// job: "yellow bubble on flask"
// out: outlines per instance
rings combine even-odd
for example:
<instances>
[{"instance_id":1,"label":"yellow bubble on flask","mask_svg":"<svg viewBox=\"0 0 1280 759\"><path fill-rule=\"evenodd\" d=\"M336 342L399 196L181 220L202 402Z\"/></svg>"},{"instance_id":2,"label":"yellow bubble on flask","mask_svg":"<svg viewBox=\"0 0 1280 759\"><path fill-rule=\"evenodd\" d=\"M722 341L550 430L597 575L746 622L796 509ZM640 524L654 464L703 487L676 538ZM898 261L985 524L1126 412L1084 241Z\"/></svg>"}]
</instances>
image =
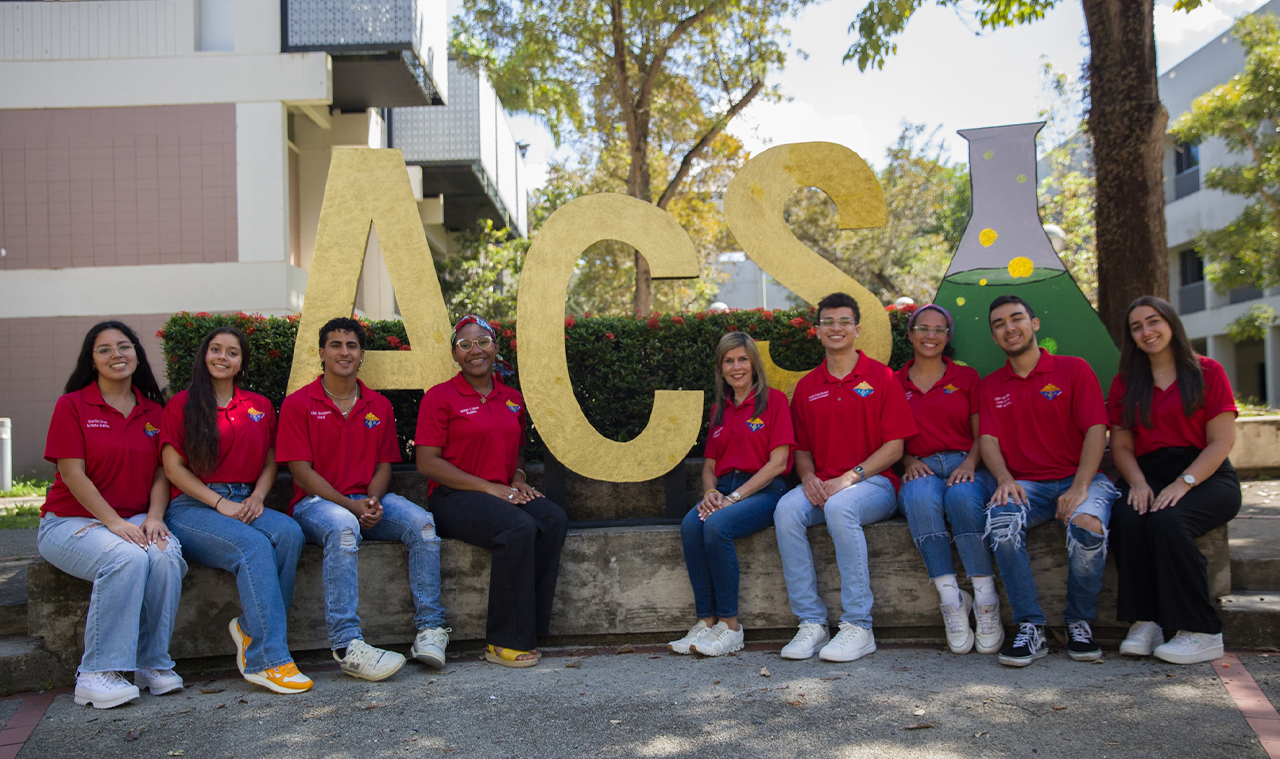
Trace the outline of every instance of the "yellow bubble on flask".
<instances>
[{"instance_id":1,"label":"yellow bubble on flask","mask_svg":"<svg viewBox=\"0 0 1280 759\"><path fill-rule=\"evenodd\" d=\"M980 279L979 284L980 286L984 286L988 283L988 279L982 278L984 279Z\"/></svg>"},{"instance_id":2,"label":"yellow bubble on flask","mask_svg":"<svg viewBox=\"0 0 1280 759\"><path fill-rule=\"evenodd\" d=\"M984 228L979 235L979 243L984 247L990 247L996 241L998 234L993 228Z\"/></svg>"},{"instance_id":3,"label":"yellow bubble on flask","mask_svg":"<svg viewBox=\"0 0 1280 759\"><path fill-rule=\"evenodd\" d=\"M956 300L956 304L961 307L965 305L966 299L963 297L957 297Z\"/></svg>"},{"instance_id":4,"label":"yellow bubble on flask","mask_svg":"<svg viewBox=\"0 0 1280 759\"><path fill-rule=\"evenodd\" d=\"M1032 261L1025 257L1020 256L1012 259L1009 263L1007 268L1009 273L1012 278L1025 278L1030 276L1034 270L1034 265Z\"/></svg>"}]
</instances>

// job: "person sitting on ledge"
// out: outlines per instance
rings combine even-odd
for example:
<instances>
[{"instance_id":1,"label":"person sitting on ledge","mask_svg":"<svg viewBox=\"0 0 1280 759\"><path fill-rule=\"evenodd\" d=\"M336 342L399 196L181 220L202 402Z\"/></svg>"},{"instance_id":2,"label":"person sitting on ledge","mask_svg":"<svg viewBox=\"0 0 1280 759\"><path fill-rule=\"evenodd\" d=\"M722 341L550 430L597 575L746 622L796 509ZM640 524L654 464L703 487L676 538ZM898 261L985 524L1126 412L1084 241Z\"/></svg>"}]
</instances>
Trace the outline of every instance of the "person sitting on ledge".
<instances>
[{"instance_id":1,"label":"person sitting on ledge","mask_svg":"<svg viewBox=\"0 0 1280 759\"><path fill-rule=\"evenodd\" d=\"M249 366L250 352L247 336L232 325L211 329L197 348L189 388L174 395L165 408L160 438L165 471L174 486L165 522L182 543L189 560L231 572L236 578L242 613L228 622L230 634L237 647L236 664L244 679L280 694L302 693L312 688L312 681L298 670L288 648L286 614L292 603L297 561L306 539L295 519L264 506L264 500L276 481L277 467L273 454L277 425L273 405L263 396L243 390L237 383Z\"/></svg>"},{"instance_id":2,"label":"person sitting on ledge","mask_svg":"<svg viewBox=\"0 0 1280 759\"><path fill-rule=\"evenodd\" d=\"M565 511L528 484L523 467L523 446L526 436L527 419L522 394L505 384L494 368L500 360L493 327L479 316L466 315L456 323L452 337L452 355L460 370L454 378L430 388L422 398L415 436L417 469L430 480L428 501L441 535L491 550L490 585L486 623L487 661L513 668L533 667L542 656L537 650L537 638L549 635L551 610L568 523Z\"/></svg>"},{"instance_id":3,"label":"person sitting on ledge","mask_svg":"<svg viewBox=\"0 0 1280 759\"><path fill-rule=\"evenodd\" d=\"M683 551L695 599L698 620L685 636L668 644L669 650L683 655L693 651L711 657L741 650L745 637L738 620L739 567L734 540L756 533L772 525L775 506L786 489L784 477L792 465L791 448L795 441L786 395L768 386L762 361L754 340L743 331L725 333L716 348L715 387L702 473L704 494L697 506L686 514L681 526Z\"/></svg>"},{"instance_id":4,"label":"person sitting on ledge","mask_svg":"<svg viewBox=\"0 0 1280 759\"><path fill-rule=\"evenodd\" d=\"M282 404L276 460L288 463L295 485L290 509L309 542L323 546L323 579L329 640L343 672L363 680L380 681L398 672L405 662L405 656L364 643L357 609L359 590L357 553L362 539L399 540L408 547L409 586L415 607L414 622L417 632L410 654L431 669L443 668L449 630L444 628L445 614L440 602L440 543L431 514L401 496L388 492L392 463L402 460L391 402L357 379L363 361L365 333L359 322L349 318L335 318L320 328L320 356L324 372L317 380L288 396Z\"/></svg>"},{"instance_id":5,"label":"person sitting on ledge","mask_svg":"<svg viewBox=\"0 0 1280 759\"><path fill-rule=\"evenodd\" d=\"M1021 668L1048 654L1044 630L1046 620L1038 600L1026 539L1027 531L1056 517L1067 528L1068 580L1064 620L1068 629L1068 653L1074 661L1093 661L1101 658L1101 649L1093 640L1090 622L1095 616L1105 566L1107 521L1118 491L1098 470L1106 443L1106 413L1097 376L1082 358L1052 355L1038 346L1035 334L1041 326L1030 305L1015 295L1002 295L993 300L988 311L992 338L1008 357L1007 365L984 377L980 389L979 428L982 459L998 483L988 515L987 531L1019 632L999 655L1000 664Z\"/></svg>"},{"instance_id":6,"label":"person sitting on ledge","mask_svg":"<svg viewBox=\"0 0 1280 759\"><path fill-rule=\"evenodd\" d=\"M1113 458L1124 479L1119 488L1124 501L1111 515L1111 544L1119 577L1117 619L1133 623L1119 653L1137 656L1153 655L1169 663L1192 664L1223 657L1222 624L1212 602L1204 557L1195 543L1196 538L1230 521L1239 512L1242 499L1238 477L1227 456L1234 444L1237 408L1228 378L1220 363L1195 353L1178 317L1169 302L1151 295L1136 299L1128 308L1129 339L1123 342L1120 373L1114 378L1108 397ZM1176 637L1165 643L1162 628L1175 629Z\"/></svg>"},{"instance_id":7,"label":"person sitting on ledge","mask_svg":"<svg viewBox=\"0 0 1280 759\"><path fill-rule=\"evenodd\" d=\"M897 476L890 467L902 456L904 439L918 432L904 393L890 369L854 348L860 331L858 303L848 294L837 293L822 298L817 307L819 337L827 354L823 363L800 380L793 393L792 414L796 438L795 469L802 483L779 500L774 519L791 611L800 619L798 634L780 652L784 659L807 659L819 650L821 660L851 662L876 650L871 617L872 603L864 525L890 518L896 511ZM827 608L817 592L817 575L806 529L825 522L834 545L841 582L842 615L837 636L829 639Z\"/></svg>"},{"instance_id":8,"label":"person sitting on ledge","mask_svg":"<svg viewBox=\"0 0 1280 759\"><path fill-rule=\"evenodd\" d=\"M77 362L55 407L48 430L45 459L57 465L56 477L45 498L37 538L37 549L44 559L65 573L94 583L84 625L84 651L77 673L74 702L105 710L139 698L141 686L158 696L184 687L168 651L186 568L179 544L162 521L171 495L160 461L159 442L163 397L136 334L121 322L105 321L91 328L84 339ZM120 672L134 672L133 685Z\"/></svg>"}]
</instances>

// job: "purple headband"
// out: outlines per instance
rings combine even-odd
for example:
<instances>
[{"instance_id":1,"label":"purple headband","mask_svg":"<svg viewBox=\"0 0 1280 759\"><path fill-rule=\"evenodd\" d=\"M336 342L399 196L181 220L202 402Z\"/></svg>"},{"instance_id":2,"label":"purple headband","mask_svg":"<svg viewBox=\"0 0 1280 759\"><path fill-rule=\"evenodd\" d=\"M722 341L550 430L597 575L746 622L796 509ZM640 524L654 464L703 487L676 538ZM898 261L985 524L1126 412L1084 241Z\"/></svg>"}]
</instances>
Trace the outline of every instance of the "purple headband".
<instances>
[{"instance_id":1,"label":"purple headband","mask_svg":"<svg viewBox=\"0 0 1280 759\"><path fill-rule=\"evenodd\" d=\"M952 317L946 309L936 304L926 304L913 312L909 318L908 323L908 331L913 327L918 316L928 310L934 310L943 315L947 325L948 331L952 332L954 328Z\"/></svg>"}]
</instances>

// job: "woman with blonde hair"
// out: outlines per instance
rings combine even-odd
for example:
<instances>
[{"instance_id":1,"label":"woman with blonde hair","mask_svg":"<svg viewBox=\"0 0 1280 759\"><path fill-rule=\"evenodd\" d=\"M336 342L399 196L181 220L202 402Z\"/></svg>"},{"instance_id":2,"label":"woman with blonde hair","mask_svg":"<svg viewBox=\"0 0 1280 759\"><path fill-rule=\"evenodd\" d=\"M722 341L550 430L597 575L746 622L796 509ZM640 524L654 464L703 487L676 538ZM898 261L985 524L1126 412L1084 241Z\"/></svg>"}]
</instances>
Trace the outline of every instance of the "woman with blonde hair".
<instances>
[{"instance_id":1,"label":"woman with blonde hair","mask_svg":"<svg viewBox=\"0 0 1280 759\"><path fill-rule=\"evenodd\" d=\"M715 397L711 409L702 479L705 492L699 504L686 515L680 528L686 564L694 592L697 621L685 636L669 644L670 650L684 655L692 651L712 657L742 649L745 635L738 619L739 566L734 541L772 526L775 506L787 488L784 479L791 467L794 436L786 395L768 386L761 357L752 337L736 330L721 337L716 352Z\"/></svg>"}]
</instances>

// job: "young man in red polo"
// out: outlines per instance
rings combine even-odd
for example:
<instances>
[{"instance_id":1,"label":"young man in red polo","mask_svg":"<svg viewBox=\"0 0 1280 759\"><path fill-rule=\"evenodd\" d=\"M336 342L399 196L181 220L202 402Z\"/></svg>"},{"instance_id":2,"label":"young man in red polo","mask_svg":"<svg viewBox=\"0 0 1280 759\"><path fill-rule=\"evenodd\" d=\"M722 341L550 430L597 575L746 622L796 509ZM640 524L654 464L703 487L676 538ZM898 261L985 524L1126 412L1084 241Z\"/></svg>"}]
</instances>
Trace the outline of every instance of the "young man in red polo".
<instances>
[{"instance_id":1,"label":"young man in red polo","mask_svg":"<svg viewBox=\"0 0 1280 759\"><path fill-rule=\"evenodd\" d=\"M285 399L280 414L275 460L288 464L295 485L290 509L309 542L324 546L323 575L328 636L342 671L357 678L378 681L394 675L405 663L405 656L364 643L357 608L359 589L357 570L358 549L362 539L399 540L408 547L409 583L415 607L414 625L418 631L410 654L431 668L443 668L448 637L440 597L440 544L430 512L388 490L392 463L402 461L391 403L357 379L364 352L364 328L349 317L330 320L320 331L320 356L324 374Z\"/></svg>"},{"instance_id":2,"label":"young man in red polo","mask_svg":"<svg viewBox=\"0 0 1280 759\"><path fill-rule=\"evenodd\" d=\"M823 660L849 662L876 651L871 618L872 597L864 525L891 517L896 512L898 476L889 468L902 457L904 439L918 432L902 386L889 368L855 349L855 340L860 333L858 304L849 294L837 293L822 298L817 307L819 336L826 352L824 363L800 380L792 396L792 413L796 444L794 467L802 484L781 497L775 511L774 520L791 610L800 620L798 633L780 654L787 659L807 659L817 652ZM818 594L816 571L806 528L825 523L834 545L841 582L841 615L838 635L828 638L828 610Z\"/></svg>"},{"instance_id":3,"label":"young man in red polo","mask_svg":"<svg viewBox=\"0 0 1280 759\"><path fill-rule=\"evenodd\" d=\"M1055 518L1067 525L1068 583L1064 620L1068 629L1068 654L1076 661L1099 660L1102 652L1091 636L1090 620L1094 619L1105 566L1106 525L1118 491L1098 470L1106 443L1107 416L1097 377L1084 359L1052 355L1038 347L1035 335L1041 325L1031 306L1016 296L1004 295L993 300L988 314L992 337L1007 355L1007 364L983 379L980 391L979 428L982 459L998 484L988 516L987 532L1019 631L998 656L1001 664L1021 668L1048 654L1043 625L1047 622L1039 603L1025 539L1028 530Z\"/></svg>"}]
</instances>

